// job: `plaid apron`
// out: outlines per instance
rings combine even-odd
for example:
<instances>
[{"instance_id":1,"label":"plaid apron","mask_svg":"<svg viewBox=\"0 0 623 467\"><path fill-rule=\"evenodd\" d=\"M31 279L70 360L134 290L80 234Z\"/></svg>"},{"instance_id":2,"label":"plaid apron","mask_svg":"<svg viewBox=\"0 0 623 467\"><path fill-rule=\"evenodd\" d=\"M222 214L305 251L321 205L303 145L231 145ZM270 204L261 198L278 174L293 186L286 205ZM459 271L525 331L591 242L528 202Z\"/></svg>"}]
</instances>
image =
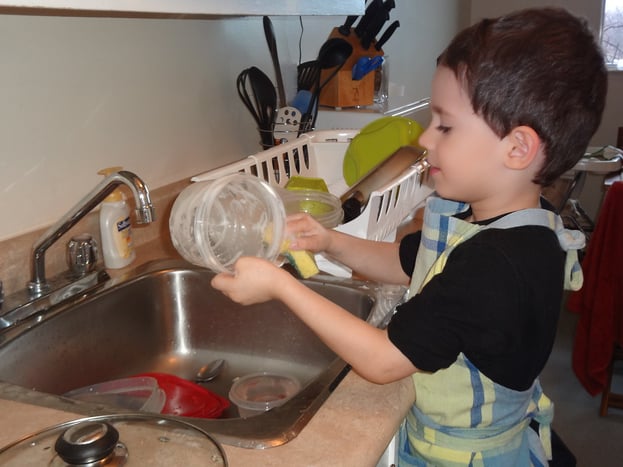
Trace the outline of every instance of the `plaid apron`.
<instances>
[{"instance_id":1,"label":"plaid apron","mask_svg":"<svg viewBox=\"0 0 623 467\"><path fill-rule=\"evenodd\" d=\"M461 354L451 366L433 373L415 373L413 377L416 393L416 400L400 430L399 466L442 466L447 467L472 466L477 467L546 466L551 455L550 426L553 415L553 403L543 394L538 378L527 391L515 391L495 383L479 371L465 355ZM513 212L485 226L470 223L452 216L468 210L468 205L431 196L427 201L421 239L408 296L412 297L422 289L431 278L442 271L450 254L456 246L484 229L493 228L509 228L525 225L541 225L552 229L557 235L562 248L567 252L565 268L565 289L578 290L582 284L582 273L576 251L584 246L584 236L579 232L565 230L558 215L543 209L530 209ZM539 434L527 428L533 418L541 425Z\"/></svg>"}]
</instances>

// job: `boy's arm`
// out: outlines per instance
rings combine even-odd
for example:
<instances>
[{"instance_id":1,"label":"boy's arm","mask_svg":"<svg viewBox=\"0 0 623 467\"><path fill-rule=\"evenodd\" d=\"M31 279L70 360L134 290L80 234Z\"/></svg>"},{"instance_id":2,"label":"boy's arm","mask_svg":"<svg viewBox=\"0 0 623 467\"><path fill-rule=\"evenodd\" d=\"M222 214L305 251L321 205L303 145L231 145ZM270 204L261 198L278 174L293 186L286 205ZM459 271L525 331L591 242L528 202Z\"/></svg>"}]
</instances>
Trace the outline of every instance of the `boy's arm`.
<instances>
[{"instance_id":1,"label":"boy's arm","mask_svg":"<svg viewBox=\"0 0 623 467\"><path fill-rule=\"evenodd\" d=\"M333 230L326 229L309 216L303 214L290 216L288 220L288 231L292 239L291 248L325 253L350 268L358 274L379 282L408 285L410 281L409 276L402 269L399 256L399 243L382 242L362 239Z\"/></svg>"},{"instance_id":2,"label":"boy's arm","mask_svg":"<svg viewBox=\"0 0 623 467\"><path fill-rule=\"evenodd\" d=\"M256 258L245 257L237 260L235 275L219 274L212 280L212 285L223 292L234 301L244 304L258 303L272 299L280 300L320 337L323 342L348 363L363 377L374 383L385 383L396 381L414 373L418 369L390 342L386 331L375 328L307 287L287 272L263 260Z\"/></svg>"},{"instance_id":3,"label":"boy's arm","mask_svg":"<svg viewBox=\"0 0 623 467\"><path fill-rule=\"evenodd\" d=\"M377 282L406 285L410 284L410 278L403 270L400 262L399 251L400 243L375 241L357 238L341 232L331 231L330 234L332 238L331 248L326 251L330 256L349 267L358 274Z\"/></svg>"},{"instance_id":4,"label":"boy's arm","mask_svg":"<svg viewBox=\"0 0 623 467\"><path fill-rule=\"evenodd\" d=\"M399 380L418 371L416 367L394 345L389 339L386 330L381 330L374 327L325 298L317 294L297 280L285 287L281 288L279 299L286 305L320 337L322 341L351 366L362 377L374 383L383 384Z\"/></svg>"}]
</instances>

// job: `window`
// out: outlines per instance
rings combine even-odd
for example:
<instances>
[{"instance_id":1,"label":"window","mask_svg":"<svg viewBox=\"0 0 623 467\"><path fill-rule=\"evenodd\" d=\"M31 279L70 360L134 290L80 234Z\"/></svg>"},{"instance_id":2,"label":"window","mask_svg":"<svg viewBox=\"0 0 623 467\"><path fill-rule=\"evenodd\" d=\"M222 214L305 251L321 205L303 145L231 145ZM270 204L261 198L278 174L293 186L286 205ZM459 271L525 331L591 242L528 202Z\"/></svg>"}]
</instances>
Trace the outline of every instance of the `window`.
<instances>
[{"instance_id":1,"label":"window","mask_svg":"<svg viewBox=\"0 0 623 467\"><path fill-rule=\"evenodd\" d=\"M601 42L606 61L609 68L623 70L623 0L604 0L604 12L603 17Z\"/></svg>"}]
</instances>

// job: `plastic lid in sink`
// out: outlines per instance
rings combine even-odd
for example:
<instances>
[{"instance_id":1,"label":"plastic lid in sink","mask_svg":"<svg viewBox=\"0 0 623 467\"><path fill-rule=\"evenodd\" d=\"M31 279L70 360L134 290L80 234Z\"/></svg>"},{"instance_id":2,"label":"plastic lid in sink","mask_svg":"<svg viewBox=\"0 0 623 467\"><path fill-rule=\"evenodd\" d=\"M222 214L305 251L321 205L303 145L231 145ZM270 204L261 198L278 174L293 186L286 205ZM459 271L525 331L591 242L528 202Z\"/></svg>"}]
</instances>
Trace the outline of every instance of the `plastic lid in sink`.
<instances>
[{"instance_id":1,"label":"plastic lid in sink","mask_svg":"<svg viewBox=\"0 0 623 467\"><path fill-rule=\"evenodd\" d=\"M165 402L165 392L160 388L155 378L141 376L112 380L76 389L65 393L64 396L70 398L91 403L105 404L133 411L139 411L156 413L160 413L164 406Z\"/></svg>"}]
</instances>

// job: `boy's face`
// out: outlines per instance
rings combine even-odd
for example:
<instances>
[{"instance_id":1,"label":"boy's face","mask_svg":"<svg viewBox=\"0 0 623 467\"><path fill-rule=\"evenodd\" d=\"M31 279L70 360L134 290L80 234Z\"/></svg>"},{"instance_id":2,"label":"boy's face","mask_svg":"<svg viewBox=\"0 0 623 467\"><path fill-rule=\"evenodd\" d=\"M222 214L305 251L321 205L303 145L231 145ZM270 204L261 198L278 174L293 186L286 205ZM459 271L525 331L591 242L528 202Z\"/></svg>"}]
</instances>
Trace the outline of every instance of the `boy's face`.
<instances>
[{"instance_id":1,"label":"boy's face","mask_svg":"<svg viewBox=\"0 0 623 467\"><path fill-rule=\"evenodd\" d=\"M473 204L496 195L499 189L500 170L504 168L501 155L504 148L502 141L479 115L475 114L467 94L455 76L453 71L446 67L440 66L436 71L433 79L431 99L432 119L429 126L419 139L419 144L428 150L428 160L431 165L430 174L433 178L437 193L445 198L468 202Z\"/></svg>"}]
</instances>

